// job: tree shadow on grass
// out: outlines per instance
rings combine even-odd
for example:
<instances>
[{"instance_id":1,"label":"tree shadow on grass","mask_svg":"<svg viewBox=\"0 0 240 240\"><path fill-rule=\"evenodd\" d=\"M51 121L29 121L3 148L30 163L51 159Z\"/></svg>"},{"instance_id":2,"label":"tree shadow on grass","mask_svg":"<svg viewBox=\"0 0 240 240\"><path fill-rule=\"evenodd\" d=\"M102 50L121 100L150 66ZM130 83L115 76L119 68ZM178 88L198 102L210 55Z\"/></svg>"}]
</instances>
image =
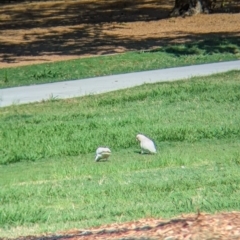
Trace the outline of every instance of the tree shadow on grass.
<instances>
[{"instance_id":1,"label":"tree shadow on grass","mask_svg":"<svg viewBox=\"0 0 240 240\"><path fill-rule=\"evenodd\" d=\"M223 34L216 33L216 34L215 38L212 38L212 32L210 35L206 34L188 36L188 39L195 38L191 40L190 41L190 42L183 45L179 44L174 44L168 45L164 48L160 48L148 51L149 52L166 52L174 55L177 57L184 55L189 55L208 54L208 55L220 53L220 54L225 53L236 54L240 53L240 41L239 36L240 32L238 33L233 34L221 33ZM230 36L225 36L228 35Z\"/></svg>"}]
</instances>

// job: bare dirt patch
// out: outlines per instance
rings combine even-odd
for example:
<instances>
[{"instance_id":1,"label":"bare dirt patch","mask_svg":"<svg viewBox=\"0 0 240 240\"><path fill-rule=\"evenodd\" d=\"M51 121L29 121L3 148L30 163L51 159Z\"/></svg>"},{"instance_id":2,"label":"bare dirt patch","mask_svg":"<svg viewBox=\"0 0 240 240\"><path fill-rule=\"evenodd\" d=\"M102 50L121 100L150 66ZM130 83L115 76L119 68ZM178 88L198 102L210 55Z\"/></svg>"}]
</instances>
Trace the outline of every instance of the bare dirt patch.
<instances>
[{"instance_id":1,"label":"bare dirt patch","mask_svg":"<svg viewBox=\"0 0 240 240\"><path fill-rule=\"evenodd\" d=\"M17 238L20 240L35 240L39 239L44 240L51 240L55 239L62 240L105 240L109 239L114 240L162 240L160 239L169 240L207 240L207 239L211 240L215 239L222 240L229 240L240 239L240 213L236 212L230 213L220 213L212 215L208 214L199 214L182 216L168 221L161 219L142 219L137 221L120 224L114 224L103 226L99 228L94 228L82 230L73 230L65 232L61 232L53 236L44 236Z\"/></svg>"},{"instance_id":2,"label":"bare dirt patch","mask_svg":"<svg viewBox=\"0 0 240 240\"><path fill-rule=\"evenodd\" d=\"M239 36L240 32L239 28L240 22L240 7L239 1L233 1L223 9L216 9L215 14L205 15L198 15L193 17L181 18L168 18L169 13L174 5L174 1L152 0L121 1L115 0L82 0L70 1L25 2L17 4L7 4L1 5L0 12L0 68L71 59L96 55L111 54L127 51L135 50L150 49L171 43L185 41L192 41L201 39L234 36ZM224 10L227 13L219 13Z\"/></svg>"}]
</instances>

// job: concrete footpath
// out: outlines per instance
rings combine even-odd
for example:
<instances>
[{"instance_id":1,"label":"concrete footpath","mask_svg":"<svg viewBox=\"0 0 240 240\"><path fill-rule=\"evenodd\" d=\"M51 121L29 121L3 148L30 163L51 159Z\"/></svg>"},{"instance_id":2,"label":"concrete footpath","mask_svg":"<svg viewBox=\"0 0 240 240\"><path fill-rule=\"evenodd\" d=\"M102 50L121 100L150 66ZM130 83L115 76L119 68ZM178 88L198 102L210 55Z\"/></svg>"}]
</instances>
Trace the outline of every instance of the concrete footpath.
<instances>
[{"instance_id":1,"label":"concrete footpath","mask_svg":"<svg viewBox=\"0 0 240 240\"><path fill-rule=\"evenodd\" d=\"M91 94L97 94L141 85L145 83L151 83L173 81L189 78L195 76L203 76L234 70L240 70L240 60L236 61L222 62L219 63L205 64L190 66L164 69L123 74L99 77L85 79L60 82L37 85L26 86L2 89L0 89L0 107L8 106L14 104L21 104L41 101L53 98L61 99L68 98L78 97Z\"/></svg>"}]
</instances>

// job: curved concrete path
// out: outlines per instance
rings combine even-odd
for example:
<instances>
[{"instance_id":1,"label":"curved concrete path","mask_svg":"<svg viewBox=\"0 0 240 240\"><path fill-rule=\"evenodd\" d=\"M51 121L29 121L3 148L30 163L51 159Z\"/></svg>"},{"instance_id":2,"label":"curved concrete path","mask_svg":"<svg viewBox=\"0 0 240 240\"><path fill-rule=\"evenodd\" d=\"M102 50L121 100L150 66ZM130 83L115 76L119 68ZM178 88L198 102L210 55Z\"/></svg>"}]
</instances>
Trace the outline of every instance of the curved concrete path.
<instances>
[{"instance_id":1,"label":"curved concrete path","mask_svg":"<svg viewBox=\"0 0 240 240\"><path fill-rule=\"evenodd\" d=\"M146 83L173 81L189 78L195 76L201 76L233 70L240 69L240 60L234 61L215 63L198 65L165 69L148 71L131 73L107 76L92 78L60 82L37 85L26 86L2 89L0 89L0 107L8 106L14 104L21 104L41 101L44 100L48 100L52 98L56 98L60 99L77 97L92 94L97 94L132 87Z\"/></svg>"}]
</instances>

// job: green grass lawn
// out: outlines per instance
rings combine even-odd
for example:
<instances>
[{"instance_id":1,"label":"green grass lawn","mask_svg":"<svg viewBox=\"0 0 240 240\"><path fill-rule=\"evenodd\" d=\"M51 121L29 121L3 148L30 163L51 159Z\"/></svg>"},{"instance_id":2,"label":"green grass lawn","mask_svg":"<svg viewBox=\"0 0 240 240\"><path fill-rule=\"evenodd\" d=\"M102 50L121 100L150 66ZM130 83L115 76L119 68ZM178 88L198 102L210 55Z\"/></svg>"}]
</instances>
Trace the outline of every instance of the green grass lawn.
<instances>
[{"instance_id":1,"label":"green grass lawn","mask_svg":"<svg viewBox=\"0 0 240 240\"><path fill-rule=\"evenodd\" d=\"M109 56L103 56L87 58L51 63L42 64L11 68L4 69L0 69L0 88L37 84L68 80L81 79L91 77L125 73L140 71L173 67L190 65L224 61L235 60L240 59L240 44L239 37L220 38L208 39L181 44L170 44L151 51L145 51L131 52Z\"/></svg>"},{"instance_id":2,"label":"green grass lawn","mask_svg":"<svg viewBox=\"0 0 240 240\"><path fill-rule=\"evenodd\" d=\"M25 235L44 232L52 232L72 228L84 228L114 222L121 222L146 217L172 217L184 213L201 211L210 212L240 210L240 174L240 70L232 72L170 83L148 84L133 88L100 95L64 100L54 100L33 104L0 108L0 177L0 237ZM139 146L135 139L136 134L141 132L154 139L158 150L156 155L141 155ZM102 145L109 146L112 151L109 161L94 163L95 148Z\"/></svg>"}]
</instances>

